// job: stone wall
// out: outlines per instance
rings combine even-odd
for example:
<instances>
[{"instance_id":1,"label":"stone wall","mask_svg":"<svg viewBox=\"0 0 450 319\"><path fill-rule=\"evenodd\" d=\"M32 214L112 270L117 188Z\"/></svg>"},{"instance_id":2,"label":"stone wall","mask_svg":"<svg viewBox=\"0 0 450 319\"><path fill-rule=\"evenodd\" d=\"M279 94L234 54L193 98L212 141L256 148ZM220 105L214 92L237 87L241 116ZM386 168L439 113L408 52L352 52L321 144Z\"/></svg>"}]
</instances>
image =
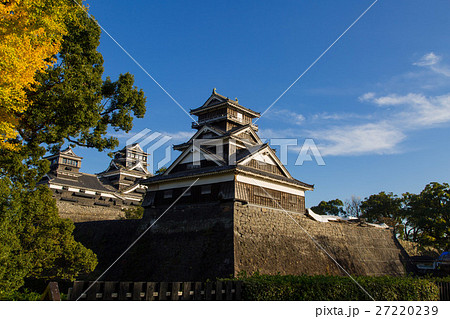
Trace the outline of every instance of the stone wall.
<instances>
[{"instance_id":1,"label":"stone wall","mask_svg":"<svg viewBox=\"0 0 450 319\"><path fill-rule=\"evenodd\" d=\"M236 203L234 218L234 245L235 273L242 271L249 273L257 271L267 274L307 274L311 275L322 274L344 275L344 274L328 256L316 246L305 230L324 248L351 274L376 276L385 275L401 275L405 274L404 266L407 256L398 243L390 230L339 222L322 223L313 220L302 214L291 213L298 225L282 210L261 207Z\"/></svg>"},{"instance_id":2,"label":"stone wall","mask_svg":"<svg viewBox=\"0 0 450 319\"><path fill-rule=\"evenodd\" d=\"M234 202L215 203L181 204L175 206L160 218L157 222L117 264L105 275L104 280L123 281L200 281L219 278L229 277L243 271L250 273L257 271L268 274L323 274L344 275L334 262L319 249L302 229L308 231L349 273L357 275L405 275L403 263L407 256L398 244L390 230L361 226L345 223L321 223L308 218L304 214L294 213L298 226L281 210ZM123 220L76 223L75 237L98 255L99 265L93 274L83 279L91 280L103 272L138 236L161 216L167 207L147 208L143 220Z\"/></svg>"},{"instance_id":3,"label":"stone wall","mask_svg":"<svg viewBox=\"0 0 450 319\"><path fill-rule=\"evenodd\" d=\"M116 220L121 218L125 216L121 208L117 206L112 207L96 206L83 205L76 203L59 199L56 202L59 212L60 218L67 218L77 223L80 222L96 221L107 220Z\"/></svg>"},{"instance_id":4,"label":"stone wall","mask_svg":"<svg viewBox=\"0 0 450 319\"><path fill-rule=\"evenodd\" d=\"M229 277L233 274L233 203L210 203L203 204L177 205L160 218L157 222L117 264L104 276L104 280L125 281L203 281L209 279ZM75 238L94 251L98 256L99 264L94 273L83 279L92 280L103 271L146 229L165 211L166 207L156 208L147 208L143 220L126 220L80 223L76 224Z\"/></svg>"}]
</instances>

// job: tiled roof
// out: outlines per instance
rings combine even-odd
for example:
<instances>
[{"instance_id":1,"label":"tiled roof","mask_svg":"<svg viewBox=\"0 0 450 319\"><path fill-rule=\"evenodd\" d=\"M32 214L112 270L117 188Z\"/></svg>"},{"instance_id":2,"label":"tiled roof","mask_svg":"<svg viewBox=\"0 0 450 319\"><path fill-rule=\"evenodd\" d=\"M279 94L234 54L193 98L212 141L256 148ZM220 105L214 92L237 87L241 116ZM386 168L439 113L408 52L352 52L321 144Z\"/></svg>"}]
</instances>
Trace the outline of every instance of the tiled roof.
<instances>
[{"instance_id":1,"label":"tiled roof","mask_svg":"<svg viewBox=\"0 0 450 319\"><path fill-rule=\"evenodd\" d=\"M214 88L212 95L207 99L209 100L213 97L217 98L220 102L207 104L206 103L199 107L190 110L191 115L192 114L196 113L199 111L208 110L206 109L214 108L219 105L226 104L232 105L242 110L252 114L256 117L260 117L260 113L254 111L239 104L237 100L232 100L227 97L224 96L217 93Z\"/></svg>"},{"instance_id":2,"label":"tiled roof","mask_svg":"<svg viewBox=\"0 0 450 319\"><path fill-rule=\"evenodd\" d=\"M215 108L218 106L224 105L226 104L235 106L235 107L253 115L256 117L260 117L260 113L243 106L233 100L227 99L226 101L219 103L211 105L203 106L193 109L190 110L190 113L194 115L198 112L201 111Z\"/></svg>"},{"instance_id":3,"label":"tiled roof","mask_svg":"<svg viewBox=\"0 0 450 319\"><path fill-rule=\"evenodd\" d=\"M280 181L298 185L303 187L310 188L314 188L314 185L308 184L300 181L293 178L289 178L279 175L273 174L253 168L245 166L237 165L227 165L225 166L214 166L188 170L167 175L159 175L151 177L147 179L142 180L142 184L150 184L159 182L167 180L178 179L201 176L206 175L210 175L232 171L237 171L247 172L263 176Z\"/></svg>"},{"instance_id":4,"label":"tiled roof","mask_svg":"<svg viewBox=\"0 0 450 319\"><path fill-rule=\"evenodd\" d=\"M144 185L166 180L174 179L192 177L190 176L204 175L215 174L220 172L233 171L237 166L229 165L225 166L213 166L194 169L178 172L166 175L156 175L146 179L142 179L141 182Z\"/></svg>"},{"instance_id":5,"label":"tiled roof","mask_svg":"<svg viewBox=\"0 0 450 319\"><path fill-rule=\"evenodd\" d=\"M96 175L80 173L82 175L78 177L77 180L73 179L69 179L58 177L50 173L48 175L49 179L48 183L61 185L64 186L76 187L82 189L86 189L95 191L112 192L117 192L116 189L108 185L106 185L99 181Z\"/></svg>"}]
</instances>

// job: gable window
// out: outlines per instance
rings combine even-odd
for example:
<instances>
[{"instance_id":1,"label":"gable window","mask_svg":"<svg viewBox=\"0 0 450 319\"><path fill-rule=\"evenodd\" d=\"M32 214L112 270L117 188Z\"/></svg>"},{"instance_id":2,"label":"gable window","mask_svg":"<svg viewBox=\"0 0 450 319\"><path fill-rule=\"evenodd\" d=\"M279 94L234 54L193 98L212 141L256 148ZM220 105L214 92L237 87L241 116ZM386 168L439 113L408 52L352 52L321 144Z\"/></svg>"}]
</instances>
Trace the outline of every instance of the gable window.
<instances>
[{"instance_id":1,"label":"gable window","mask_svg":"<svg viewBox=\"0 0 450 319\"><path fill-rule=\"evenodd\" d=\"M172 198L173 191L171 190L168 190L164 191L164 199Z\"/></svg>"},{"instance_id":2,"label":"gable window","mask_svg":"<svg viewBox=\"0 0 450 319\"><path fill-rule=\"evenodd\" d=\"M201 193L202 195L211 194L211 185L205 185L201 187Z\"/></svg>"}]
</instances>

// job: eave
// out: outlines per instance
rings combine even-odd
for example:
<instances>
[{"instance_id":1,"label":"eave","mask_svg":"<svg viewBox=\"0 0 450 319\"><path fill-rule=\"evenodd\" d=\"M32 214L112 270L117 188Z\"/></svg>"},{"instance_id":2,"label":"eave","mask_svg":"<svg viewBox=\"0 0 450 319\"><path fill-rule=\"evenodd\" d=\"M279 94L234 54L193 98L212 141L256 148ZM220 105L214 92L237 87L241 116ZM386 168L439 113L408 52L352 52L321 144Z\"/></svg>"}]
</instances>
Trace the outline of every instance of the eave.
<instances>
[{"instance_id":1,"label":"eave","mask_svg":"<svg viewBox=\"0 0 450 319\"><path fill-rule=\"evenodd\" d=\"M245 107L241 105L236 102L229 99L227 99L227 100L221 103L216 104L209 106L202 106L198 108L190 110L190 114L195 115L200 115L205 112L209 111L212 109L230 106L235 108L250 115L255 118L259 118L261 114Z\"/></svg>"}]
</instances>

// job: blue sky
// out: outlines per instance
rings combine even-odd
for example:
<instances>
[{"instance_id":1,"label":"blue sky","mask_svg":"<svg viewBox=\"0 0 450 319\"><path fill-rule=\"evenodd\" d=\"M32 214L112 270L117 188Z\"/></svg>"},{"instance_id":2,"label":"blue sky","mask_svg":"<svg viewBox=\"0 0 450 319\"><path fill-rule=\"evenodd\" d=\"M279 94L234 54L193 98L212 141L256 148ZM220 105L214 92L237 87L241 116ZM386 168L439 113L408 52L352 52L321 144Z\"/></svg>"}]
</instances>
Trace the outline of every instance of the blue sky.
<instances>
[{"instance_id":1,"label":"blue sky","mask_svg":"<svg viewBox=\"0 0 450 319\"><path fill-rule=\"evenodd\" d=\"M345 200L354 195L362 198L381 191L404 192L419 192L430 181L445 182L450 181L450 24L450 2L443 0L380 0L258 121L261 137L298 139L299 146L308 138L313 139L321 153L326 165L320 167L314 160L295 167L299 148L290 147L287 167L295 178L315 185L315 190L307 194L307 205L312 206L323 200L338 198ZM187 110L200 106L209 96L213 87L220 93L233 99L238 96L240 104L262 113L348 27L374 0L232 1L134 1L96 0L89 3L91 12L103 27ZM130 136L145 129L173 137L155 153L155 163L164 158L164 147L187 140L194 132L190 127L192 120L103 32L99 49L105 60L105 75L116 79L119 73L130 72L135 75L135 84L146 92L148 111L144 119L136 120L131 134L117 133L123 147ZM75 152L85 157L82 168L84 172L95 173L105 169L109 161L107 153L77 148Z\"/></svg>"}]
</instances>

